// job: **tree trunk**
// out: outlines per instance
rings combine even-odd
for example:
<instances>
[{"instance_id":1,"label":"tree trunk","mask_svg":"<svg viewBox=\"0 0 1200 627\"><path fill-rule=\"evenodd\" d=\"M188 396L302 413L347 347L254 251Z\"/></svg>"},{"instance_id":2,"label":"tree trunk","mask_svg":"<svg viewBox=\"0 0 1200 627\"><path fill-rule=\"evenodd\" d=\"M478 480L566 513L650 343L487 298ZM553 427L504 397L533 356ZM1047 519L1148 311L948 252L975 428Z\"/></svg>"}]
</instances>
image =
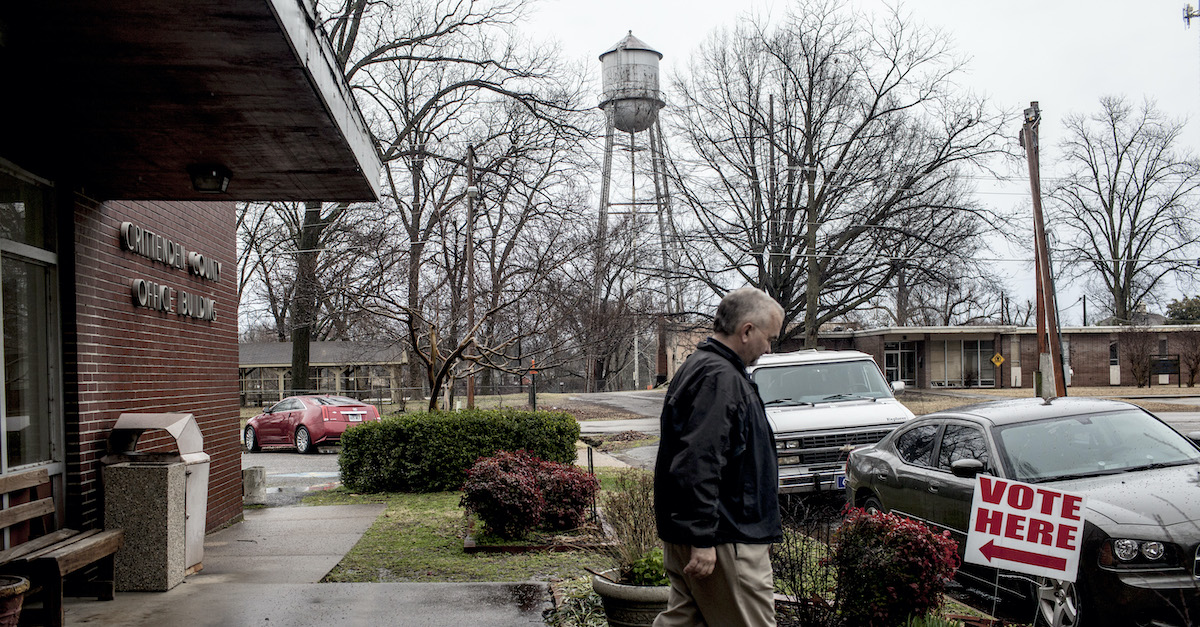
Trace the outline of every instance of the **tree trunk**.
<instances>
[{"instance_id":1,"label":"tree trunk","mask_svg":"<svg viewBox=\"0 0 1200 627\"><path fill-rule=\"evenodd\" d=\"M312 340L318 306L317 277L318 247L323 226L321 214L322 202L305 202L305 214L298 244L296 285L292 306L293 312L291 338L293 345L291 376L291 387L294 394L315 390L316 386L310 367L310 344Z\"/></svg>"}]
</instances>

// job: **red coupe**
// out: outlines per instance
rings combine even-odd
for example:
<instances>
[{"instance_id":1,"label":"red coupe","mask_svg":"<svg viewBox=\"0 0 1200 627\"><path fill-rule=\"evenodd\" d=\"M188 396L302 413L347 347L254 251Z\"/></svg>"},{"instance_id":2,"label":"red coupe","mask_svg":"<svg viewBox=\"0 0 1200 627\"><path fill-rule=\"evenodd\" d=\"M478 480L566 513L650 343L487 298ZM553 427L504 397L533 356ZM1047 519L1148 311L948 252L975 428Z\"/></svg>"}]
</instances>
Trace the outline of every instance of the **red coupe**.
<instances>
[{"instance_id":1,"label":"red coupe","mask_svg":"<svg viewBox=\"0 0 1200 627\"><path fill-rule=\"evenodd\" d=\"M257 452L264 446L283 445L295 447L299 453L317 452L317 445L337 443L346 429L364 422L371 422L380 420L376 407L347 397L322 395L306 395L289 397L265 409L263 413L249 420L244 431L244 443L246 452Z\"/></svg>"}]
</instances>

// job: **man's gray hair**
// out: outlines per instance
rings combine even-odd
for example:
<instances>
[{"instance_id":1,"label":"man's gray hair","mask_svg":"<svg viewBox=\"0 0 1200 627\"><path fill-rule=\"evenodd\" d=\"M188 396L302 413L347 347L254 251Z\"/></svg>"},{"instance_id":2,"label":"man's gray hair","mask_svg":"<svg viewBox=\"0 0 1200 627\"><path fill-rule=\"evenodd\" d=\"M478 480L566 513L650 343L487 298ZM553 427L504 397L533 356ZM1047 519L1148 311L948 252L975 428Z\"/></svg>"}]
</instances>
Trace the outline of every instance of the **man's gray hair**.
<instances>
[{"instance_id":1,"label":"man's gray hair","mask_svg":"<svg viewBox=\"0 0 1200 627\"><path fill-rule=\"evenodd\" d=\"M728 292L718 306L714 322L714 332L724 335L733 335L746 321L761 326L766 324L772 312L783 318L783 308L764 291L751 287L745 287Z\"/></svg>"}]
</instances>

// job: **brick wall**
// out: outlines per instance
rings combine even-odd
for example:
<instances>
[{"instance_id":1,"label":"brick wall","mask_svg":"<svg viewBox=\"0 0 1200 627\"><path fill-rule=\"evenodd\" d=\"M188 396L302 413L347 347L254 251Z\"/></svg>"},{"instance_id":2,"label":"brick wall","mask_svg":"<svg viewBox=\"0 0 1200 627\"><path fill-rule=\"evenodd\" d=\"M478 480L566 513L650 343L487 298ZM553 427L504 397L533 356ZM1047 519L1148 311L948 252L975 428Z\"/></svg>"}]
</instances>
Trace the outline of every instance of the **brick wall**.
<instances>
[{"instance_id":1,"label":"brick wall","mask_svg":"<svg viewBox=\"0 0 1200 627\"><path fill-rule=\"evenodd\" d=\"M1070 356L1070 366L1073 370L1072 386L1080 386L1097 387L1110 385L1109 347L1111 336L1107 331L1103 333L1079 333L1071 334L1069 346Z\"/></svg>"},{"instance_id":2,"label":"brick wall","mask_svg":"<svg viewBox=\"0 0 1200 627\"><path fill-rule=\"evenodd\" d=\"M60 277L62 300L67 476L67 518L70 525L95 526L102 524L103 509L99 462L110 429L121 412L174 412L194 414L204 437L204 449L211 457L207 526L210 531L242 515L239 432L235 212L232 202L110 202L99 204L76 196L72 224L60 225ZM220 280L215 282L123 249L119 225L127 221L222 263ZM208 321L136 306L130 284L137 278L214 299L216 319ZM172 440L161 436L145 443L162 445Z\"/></svg>"}]
</instances>

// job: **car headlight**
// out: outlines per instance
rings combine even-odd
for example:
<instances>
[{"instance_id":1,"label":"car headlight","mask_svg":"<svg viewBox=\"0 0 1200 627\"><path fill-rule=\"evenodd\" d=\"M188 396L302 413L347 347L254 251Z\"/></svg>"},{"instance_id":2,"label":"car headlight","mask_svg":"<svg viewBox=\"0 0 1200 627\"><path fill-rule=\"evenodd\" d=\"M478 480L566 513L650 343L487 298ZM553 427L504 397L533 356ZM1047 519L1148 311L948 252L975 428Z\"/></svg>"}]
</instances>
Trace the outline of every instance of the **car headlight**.
<instances>
[{"instance_id":1,"label":"car headlight","mask_svg":"<svg viewBox=\"0 0 1200 627\"><path fill-rule=\"evenodd\" d=\"M1115 556L1122 561L1131 561L1137 557L1139 548L1139 542L1129 539L1118 539L1113 542Z\"/></svg>"},{"instance_id":2,"label":"car headlight","mask_svg":"<svg viewBox=\"0 0 1200 627\"><path fill-rule=\"evenodd\" d=\"M800 462L800 457L796 455L789 456L783 456L778 458L778 464L782 466L783 465L798 465Z\"/></svg>"},{"instance_id":3,"label":"car headlight","mask_svg":"<svg viewBox=\"0 0 1200 627\"><path fill-rule=\"evenodd\" d=\"M1175 562L1174 558L1167 559L1168 551L1167 546L1161 541L1146 541L1124 538L1112 540L1101 547L1100 556L1100 564L1106 566L1113 566L1123 563L1133 566L1139 565L1162 565L1168 561Z\"/></svg>"},{"instance_id":4,"label":"car headlight","mask_svg":"<svg viewBox=\"0 0 1200 627\"><path fill-rule=\"evenodd\" d=\"M1161 542L1153 541L1142 543L1141 548L1142 555L1151 560L1157 560L1163 557L1165 553L1165 545Z\"/></svg>"}]
</instances>

